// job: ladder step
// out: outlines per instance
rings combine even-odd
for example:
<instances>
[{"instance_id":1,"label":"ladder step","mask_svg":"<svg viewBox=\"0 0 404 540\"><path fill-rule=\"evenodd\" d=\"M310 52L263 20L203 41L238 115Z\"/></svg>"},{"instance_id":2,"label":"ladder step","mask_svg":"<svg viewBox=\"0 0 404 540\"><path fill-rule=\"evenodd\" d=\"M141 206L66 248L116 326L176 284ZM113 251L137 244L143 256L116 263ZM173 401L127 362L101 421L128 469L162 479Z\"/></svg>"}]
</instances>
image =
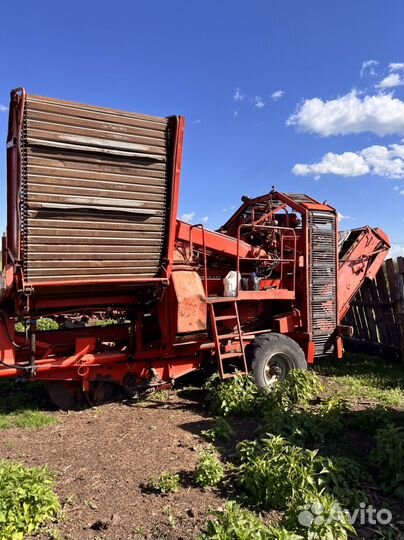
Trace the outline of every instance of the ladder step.
<instances>
[{"instance_id":1,"label":"ladder step","mask_svg":"<svg viewBox=\"0 0 404 540\"><path fill-rule=\"evenodd\" d=\"M226 339L235 339L240 340L240 337L238 333L230 333L228 334L218 334L218 338L219 340Z\"/></svg>"},{"instance_id":2,"label":"ladder step","mask_svg":"<svg viewBox=\"0 0 404 540\"><path fill-rule=\"evenodd\" d=\"M236 358L240 358L243 356L242 352L235 352L233 353L221 353L220 356L222 360L225 359Z\"/></svg>"},{"instance_id":3,"label":"ladder step","mask_svg":"<svg viewBox=\"0 0 404 540\"><path fill-rule=\"evenodd\" d=\"M225 315L223 316L219 316L215 317L216 322L217 321L237 319L237 315Z\"/></svg>"}]
</instances>

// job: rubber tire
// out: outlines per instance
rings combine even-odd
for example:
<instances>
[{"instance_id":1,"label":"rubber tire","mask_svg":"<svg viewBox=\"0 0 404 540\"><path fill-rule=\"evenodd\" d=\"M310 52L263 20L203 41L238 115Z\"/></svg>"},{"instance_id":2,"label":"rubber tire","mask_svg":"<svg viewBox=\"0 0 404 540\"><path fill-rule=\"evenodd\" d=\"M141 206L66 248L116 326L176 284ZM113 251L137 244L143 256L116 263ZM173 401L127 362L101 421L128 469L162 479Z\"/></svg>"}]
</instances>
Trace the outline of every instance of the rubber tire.
<instances>
[{"instance_id":1,"label":"rubber tire","mask_svg":"<svg viewBox=\"0 0 404 540\"><path fill-rule=\"evenodd\" d=\"M283 380L291 369L296 369L307 370L307 364L304 353L297 342L285 335L277 333L269 333L263 334L254 339L248 349L248 359L250 363L254 380L258 387L263 388L270 388L265 377L265 370L269 359L278 354L282 356L278 360L284 361L284 374L277 380Z\"/></svg>"}]
</instances>

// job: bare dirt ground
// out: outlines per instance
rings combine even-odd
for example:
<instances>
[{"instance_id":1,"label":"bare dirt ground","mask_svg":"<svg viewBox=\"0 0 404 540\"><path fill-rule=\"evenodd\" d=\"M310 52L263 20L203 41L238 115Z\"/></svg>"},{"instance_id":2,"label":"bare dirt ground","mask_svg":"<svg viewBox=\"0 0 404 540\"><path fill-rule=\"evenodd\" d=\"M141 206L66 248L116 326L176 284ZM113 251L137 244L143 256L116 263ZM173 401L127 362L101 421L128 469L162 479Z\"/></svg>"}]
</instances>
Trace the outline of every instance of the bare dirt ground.
<instances>
[{"instance_id":1,"label":"bare dirt ground","mask_svg":"<svg viewBox=\"0 0 404 540\"><path fill-rule=\"evenodd\" d=\"M1 431L0 456L30 466L46 465L56 473L56 491L65 507L64 518L57 527L63 540L109 539L114 540L148 539L189 540L195 538L203 527L210 509L217 509L224 501L215 490L202 490L192 485L191 475L203 444L197 433L208 426L209 422L203 415L201 402L179 397L173 393L164 402L156 398L132 407L122 403L107 404L97 408L68 413L56 412L58 424L37 429L7 429ZM164 496L147 492L142 485L166 471L180 473L181 485L179 492ZM49 538L49 532L39 538ZM195 393L200 400L200 392Z\"/></svg>"},{"instance_id":2,"label":"bare dirt ground","mask_svg":"<svg viewBox=\"0 0 404 540\"><path fill-rule=\"evenodd\" d=\"M32 466L46 465L55 474L55 489L64 507L62 519L53 526L44 529L33 540L195 540L206 525L210 512L223 506L228 500L237 498L226 483L219 489L202 489L196 486L193 477L199 453L208 443L201 432L212 427L214 420L204 407L205 392L199 388L157 393L141 403L119 402L67 413L54 410L40 385L5 385L0 387L0 411L5 419L12 411L20 412L34 404L41 411L55 419L56 423L42 427L15 427L0 430L0 458ZM360 463L365 462L376 444L367 423L374 422L371 408L380 402L387 407L385 413L395 424L404 426L402 395L404 387L403 367L379 366L374 367L360 364L345 365L343 373L356 374L356 378L339 380L337 371L331 366L327 374L322 376L327 388L327 396L335 395L345 389L345 397L350 401L350 410L344 414L346 426L320 446L325 454L355 458ZM232 461L237 441L255 437L259 419L241 419L233 416L229 421L235 432L231 442L218 444L219 455L228 462ZM366 482L376 507L390 509L394 517L394 523L404 530L404 508L401 500L384 494L378 485L377 470L371 469L375 477ZM158 478L163 471L179 474L181 487L178 492L165 495L153 493L144 486L149 480ZM368 528L359 528L357 538L372 540L380 538L397 539L404 536L384 536ZM280 517L271 513L264 518L276 522ZM368 386L358 388L358 381Z\"/></svg>"}]
</instances>

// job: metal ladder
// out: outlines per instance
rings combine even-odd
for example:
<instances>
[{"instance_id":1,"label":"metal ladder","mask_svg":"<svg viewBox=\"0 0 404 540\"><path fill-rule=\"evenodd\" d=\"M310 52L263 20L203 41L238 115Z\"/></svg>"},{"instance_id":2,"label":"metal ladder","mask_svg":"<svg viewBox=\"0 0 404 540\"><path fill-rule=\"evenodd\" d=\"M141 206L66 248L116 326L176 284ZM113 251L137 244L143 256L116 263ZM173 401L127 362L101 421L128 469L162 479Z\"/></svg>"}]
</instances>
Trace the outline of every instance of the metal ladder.
<instances>
[{"instance_id":1,"label":"metal ladder","mask_svg":"<svg viewBox=\"0 0 404 540\"><path fill-rule=\"evenodd\" d=\"M245 352L245 347L242 334L237 303L235 300L232 301L226 298L222 301L213 303L209 303L209 307L211 324L214 339L216 356L218 365L219 373L222 379L228 379L236 377L236 373L225 371L225 362L230 359L240 359L240 369L238 369L237 374L248 375L248 370ZM236 320L237 330L231 333L219 334L217 323L219 321L224 321L227 320ZM223 340L238 340L240 344L240 352L222 352ZM225 303L234 310L234 314L221 315L217 316L215 312L215 303Z\"/></svg>"}]
</instances>

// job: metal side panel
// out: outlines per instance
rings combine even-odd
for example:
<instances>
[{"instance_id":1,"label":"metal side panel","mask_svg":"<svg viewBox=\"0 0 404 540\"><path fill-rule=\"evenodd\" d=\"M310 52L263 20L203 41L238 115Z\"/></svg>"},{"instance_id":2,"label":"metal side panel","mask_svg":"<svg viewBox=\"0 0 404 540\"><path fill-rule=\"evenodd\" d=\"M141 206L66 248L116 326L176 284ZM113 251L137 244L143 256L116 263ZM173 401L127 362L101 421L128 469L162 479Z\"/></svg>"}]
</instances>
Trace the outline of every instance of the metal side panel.
<instances>
[{"instance_id":1,"label":"metal side panel","mask_svg":"<svg viewBox=\"0 0 404 540\"><path fill-rule=\"evenodd\" d=\"M35 96L28 95L25 102L21 143L20 234L25 281L33 284L47 281L90 281L94 279L153 278L159 274L167 233L167 206L171 204L171 170L172 145L168 119L148 116Z\"/></svg>"},{"instance_id":2,"label":"metal side panel","mask_svg":"<svg viewBox=\"0 0 404 540\"><path fill-rule=\"evenodd\" d=\"M309 293L310 303L310 323L313 340L315 344L315 355L319 356L331 353L332 349L330 342L330 337L337 325L337 261L336 216L330 212L311 211L309 215L310 247Z\"/></svg>"}]
</instances>

